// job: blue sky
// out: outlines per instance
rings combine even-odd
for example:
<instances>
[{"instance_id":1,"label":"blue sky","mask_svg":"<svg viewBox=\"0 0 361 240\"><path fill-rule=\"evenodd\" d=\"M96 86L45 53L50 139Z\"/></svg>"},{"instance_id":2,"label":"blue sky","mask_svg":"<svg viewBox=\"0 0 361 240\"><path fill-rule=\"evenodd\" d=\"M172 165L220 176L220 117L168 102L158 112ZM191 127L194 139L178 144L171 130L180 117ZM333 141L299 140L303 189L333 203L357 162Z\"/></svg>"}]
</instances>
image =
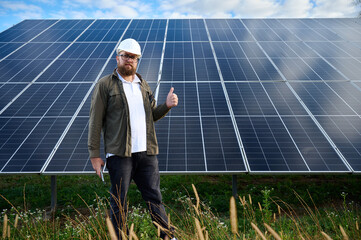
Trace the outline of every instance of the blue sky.
<instances>
[{"instance_id":1,"label":"blue sky","mask_svg":"<svg viewBox=\"0 0 361 240\"><path fill-rule=\"evenodd\" d=\"M75 19L92 18L198 18L202 17L207 18L230 18L234 17L241 18L310 18L319 17L323 18L336 17L355 17L361 9L353 4L354 0L152 0L148 1L142 0L29 0L25 1L17 0L8 0L4 1L0 0L0 32L25 19L67 19L71 18Z\"/></svg>"}]
</instances>

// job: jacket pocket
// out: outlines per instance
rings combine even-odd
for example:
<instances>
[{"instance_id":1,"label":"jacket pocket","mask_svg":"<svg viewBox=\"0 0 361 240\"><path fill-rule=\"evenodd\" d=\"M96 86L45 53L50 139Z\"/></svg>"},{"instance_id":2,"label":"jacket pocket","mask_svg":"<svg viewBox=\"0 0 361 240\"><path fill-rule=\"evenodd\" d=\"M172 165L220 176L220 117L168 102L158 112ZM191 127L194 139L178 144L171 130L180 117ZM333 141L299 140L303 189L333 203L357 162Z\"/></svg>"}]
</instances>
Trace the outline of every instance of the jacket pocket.
<instances>
[{"instance_id":1,"label":"jacket pocket","mask_svg":"<svg viewBox=\"0 0 361 240\"><path fill-rule=\"evenodd\" d=\"M124 108L124 104L123 100L121 96L121 94L117 93L112 93L109 95L108 106L109 110L117 110L122 109Z\"/></svg>"}]
</instances>

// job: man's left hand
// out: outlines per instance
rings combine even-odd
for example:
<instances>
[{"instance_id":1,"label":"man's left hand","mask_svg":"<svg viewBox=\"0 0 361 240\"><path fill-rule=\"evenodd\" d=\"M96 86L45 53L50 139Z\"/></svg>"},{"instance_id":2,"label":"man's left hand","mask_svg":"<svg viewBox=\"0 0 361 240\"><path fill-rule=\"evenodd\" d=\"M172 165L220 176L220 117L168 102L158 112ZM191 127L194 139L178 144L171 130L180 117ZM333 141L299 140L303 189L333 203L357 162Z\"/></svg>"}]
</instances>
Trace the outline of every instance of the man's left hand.
<instances>
[{"instance_id":1,"label":"man's left hand","mask_svg":"<svg viewBox=\"0 0 361 240\"><path fill-rule=\"evenodd\" d=\"M178 98L176 94L172 92L174 91L174 89L172 86L167 96L166 103L167 107L170 108L174 107L178 105Z\"/></svg>"}]
</instances>

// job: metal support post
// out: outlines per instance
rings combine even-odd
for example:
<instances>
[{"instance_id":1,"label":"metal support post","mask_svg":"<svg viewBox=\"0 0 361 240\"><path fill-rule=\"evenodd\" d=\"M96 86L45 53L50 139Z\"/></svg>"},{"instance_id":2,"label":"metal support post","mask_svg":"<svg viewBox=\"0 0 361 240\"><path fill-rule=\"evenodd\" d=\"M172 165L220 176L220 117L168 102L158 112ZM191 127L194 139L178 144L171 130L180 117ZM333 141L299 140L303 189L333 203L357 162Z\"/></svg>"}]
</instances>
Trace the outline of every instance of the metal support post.
<instances>
[{"instance_id":1,"label":"metal support post","mask_svg":"<svg viewBox=\"0 0 361 240\"><path fill-rule=\"evenodd\" d=\"M237 199L237 175L232 175L232 193L235 199Z\"/></svg>"},{"instance_id":2,"label":"metal support post","mask_svg":"<svg viewBox=\"0 0 361 240\"><path fill-rule=\"evenodd\" d=\"M51 176L51 211L54 212L55 212L56 208L57 200L57 187L56 176L52 175L54 176Z\"/></svg>"}]
</instances>

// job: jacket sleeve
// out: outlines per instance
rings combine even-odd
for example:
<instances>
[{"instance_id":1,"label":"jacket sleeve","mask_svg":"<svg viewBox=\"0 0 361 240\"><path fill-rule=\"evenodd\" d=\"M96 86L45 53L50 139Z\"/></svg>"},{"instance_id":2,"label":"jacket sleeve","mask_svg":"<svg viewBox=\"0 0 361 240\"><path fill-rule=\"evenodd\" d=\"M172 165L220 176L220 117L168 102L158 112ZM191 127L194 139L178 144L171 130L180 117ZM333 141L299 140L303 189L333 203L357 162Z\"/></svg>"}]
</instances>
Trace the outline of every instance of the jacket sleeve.
<instances>
[{"instance_id":1,"label":"jacket sleeve","mask_svg":"<svg viewBox=\"0 0 361 240\"><path fill-rule=\"evenodd\" d=\"M107 99L107 95L104 87L104 83L98 82L95 87L92 95L90 111L89 117L88 140L88 149L90 157L100 157L100 141L101 133L103 125L103 120L106 113Z\"/></svg>"}]
</instances>

